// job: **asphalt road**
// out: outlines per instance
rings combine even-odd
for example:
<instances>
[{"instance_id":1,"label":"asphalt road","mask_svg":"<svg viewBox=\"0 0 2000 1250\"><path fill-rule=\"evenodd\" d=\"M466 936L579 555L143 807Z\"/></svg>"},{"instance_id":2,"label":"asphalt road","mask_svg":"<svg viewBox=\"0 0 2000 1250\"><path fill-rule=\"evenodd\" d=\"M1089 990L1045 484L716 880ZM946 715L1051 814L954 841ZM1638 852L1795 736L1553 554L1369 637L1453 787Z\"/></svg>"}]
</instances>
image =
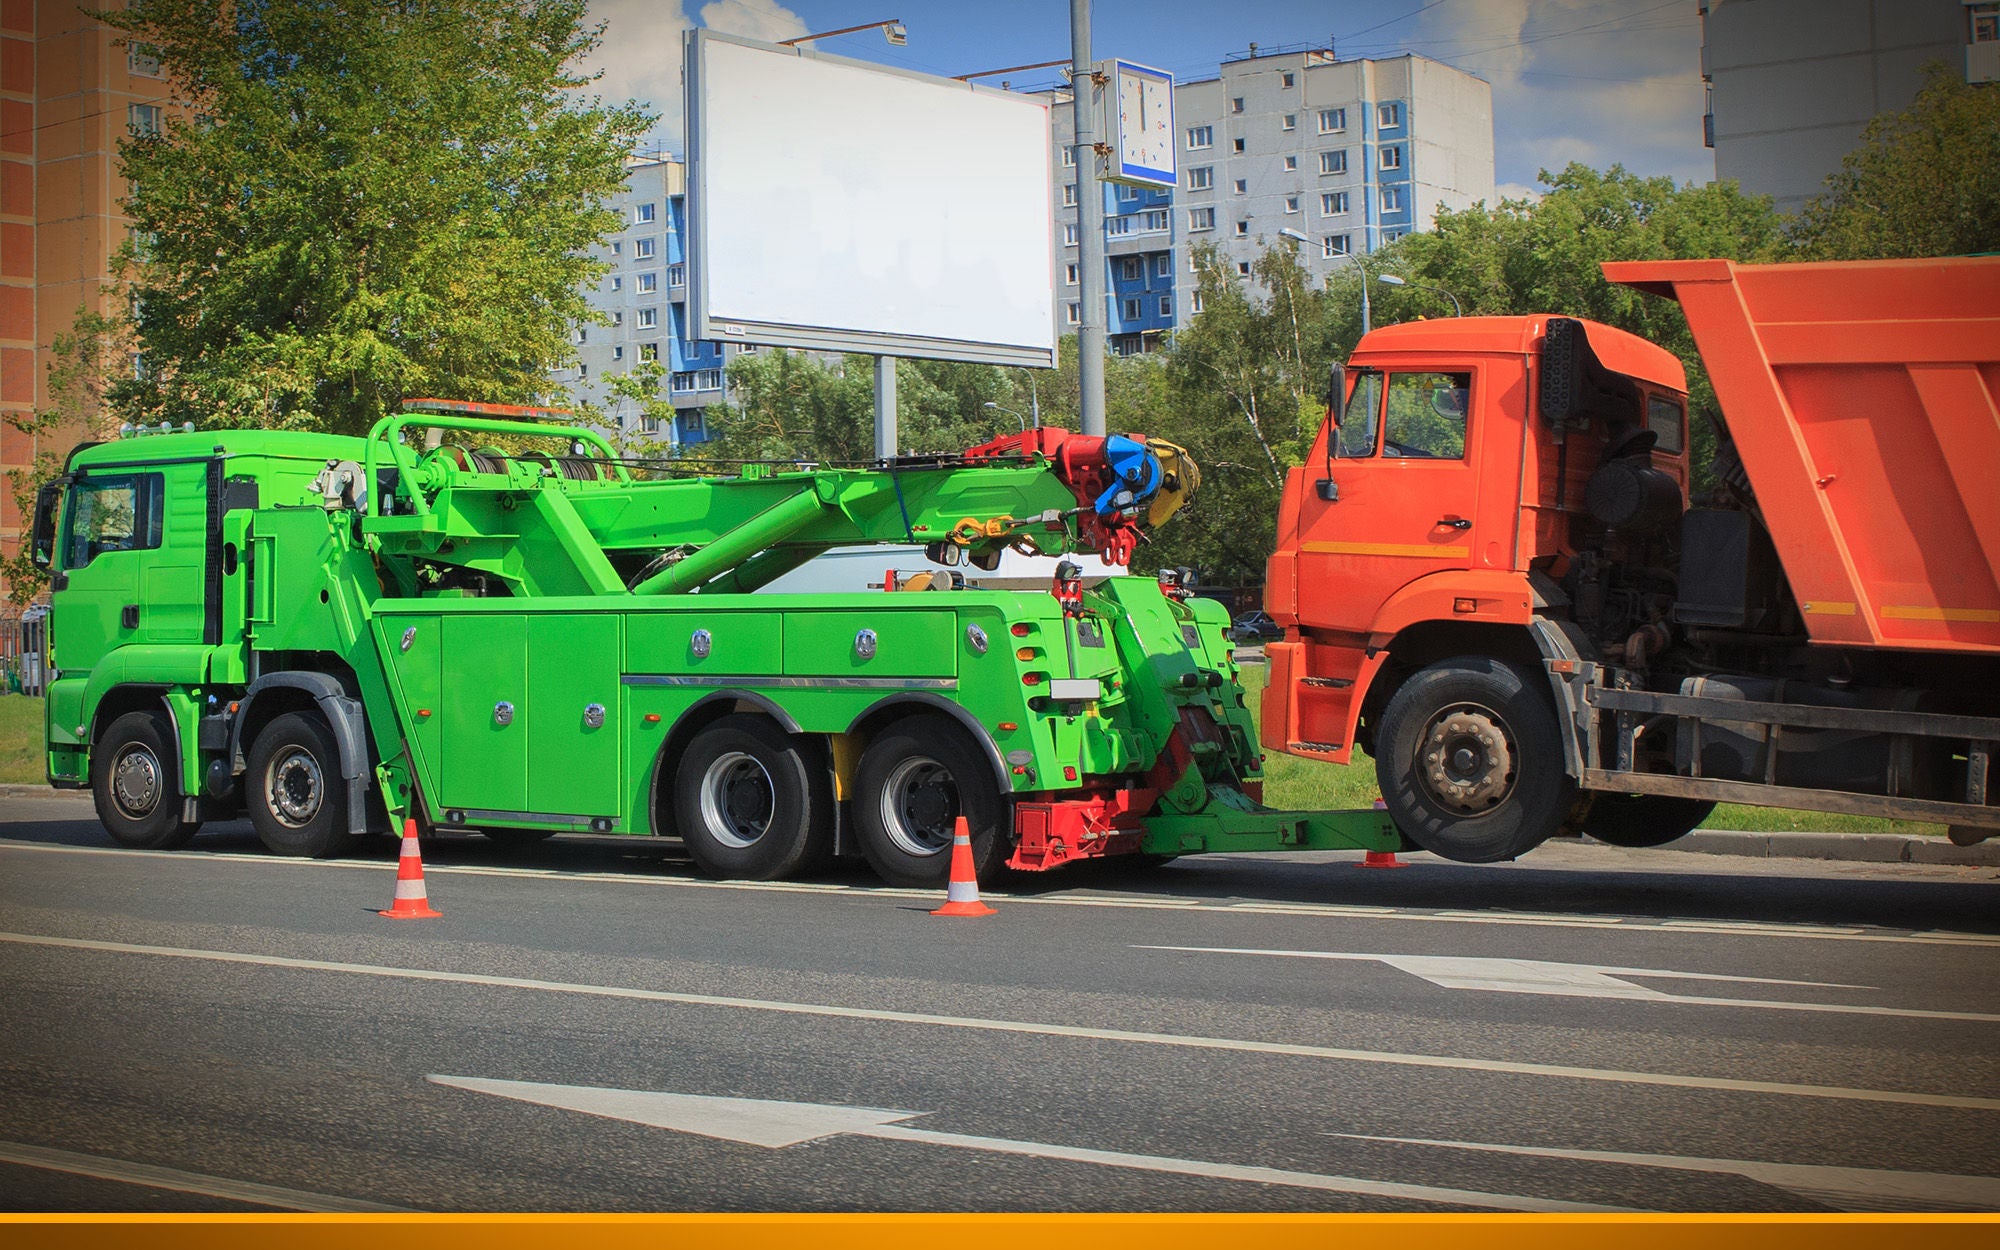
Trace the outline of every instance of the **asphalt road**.
<instances>
[{"instance_id":1,"label":"asphalt road","mask_svg":"<svg viewBox=\"0 0 2000 1250\"><path fill-rule=\"evenodd\" d=\"M566 838L514 856L471 836L428 844L426 883L441 920L389 921L394 844L353 861L303 862L268 857L243 824L205 832L179 853L119 850L75 799L6 798L0 808L0 1208L13 1210L848 1210L1411 1211L1612 1208L1743 1211L2000 1210L2000 870L1707 857L1554 844L1515 864L1471 867L1416 858L1401 871L1363 871L1348 854L1187 858L1158 869L1071 873L988 890L989 918L933 919L931 894L878 888L860 873L772 886L703 881L670 843Z\"/></svg>"}]
</instances>

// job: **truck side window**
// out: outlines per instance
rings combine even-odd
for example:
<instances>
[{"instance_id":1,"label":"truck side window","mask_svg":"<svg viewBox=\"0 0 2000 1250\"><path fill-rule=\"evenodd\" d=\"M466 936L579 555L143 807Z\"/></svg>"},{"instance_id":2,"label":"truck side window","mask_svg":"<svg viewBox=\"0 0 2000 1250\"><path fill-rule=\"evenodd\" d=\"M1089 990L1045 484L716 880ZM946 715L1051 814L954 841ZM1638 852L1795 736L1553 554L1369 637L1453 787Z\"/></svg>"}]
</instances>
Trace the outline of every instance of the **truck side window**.
<instances>
[{"instance_id":1,"label":"truck side window","mask_svg":"<svg viewBox=\"0 0 2000 1250\"><path fill-rule=\"evenodd\" d=\"M1391 374L1387 390L1385 456L1462 460L1466 447L1466 424L1471 377L1469 373L1424 372Z\"/></svg>"},{"instance_id":2,"label":"truck side window","mask_svg":"<svg viewBox=\"0 0 2000 1250\"><path fill-rule=\"evenodd\" d=\"M1382 376L1379 372L1356 370L1353 388L1338 428L1338 457L1343 458L1369 457L1375 455L1381 394Z\"/></svg>"},{"instance_id":3,"label":"truck side window","mask_svg":"<svg viewBox=\"0 0 2000 1250\"><path fill-rule=\"evenodd\" d=\"M81 569L103 552L153 549L160 547L164 498L160 473L84 478L73 484L65 514L64 569Z\"/></svg>"},{"instance_id":4,"label":"truck side window","mask_svg":"<svg viewBox=\"0 0 2000 1250\"><path fill-rule=\"evenodd\" d=\"M1653 395L1647 399L1647 427L1657 436L1656 449L1666 453L1680 453L1684 448L1684 424L1682 403L1671 396Z\"/></svg>"}]
</instances>

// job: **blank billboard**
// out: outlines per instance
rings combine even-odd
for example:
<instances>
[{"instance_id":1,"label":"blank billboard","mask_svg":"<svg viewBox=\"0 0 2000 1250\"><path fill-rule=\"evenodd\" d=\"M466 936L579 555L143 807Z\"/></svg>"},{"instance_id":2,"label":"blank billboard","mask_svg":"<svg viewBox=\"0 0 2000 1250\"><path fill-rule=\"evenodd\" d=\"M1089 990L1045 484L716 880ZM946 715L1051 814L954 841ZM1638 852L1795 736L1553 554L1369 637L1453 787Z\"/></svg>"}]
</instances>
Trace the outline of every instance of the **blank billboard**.
<instances>
[{"instance_id":1,"label":"blank billboard","mask_svg":"<svg viewBox=\"0 0 2000 1250\"><path fill-rule=\"evenodd\" d=\"M1033 366L1051 365L1054 351L1049 124L1044 101L697 29L685 43L689 158L689 307L692 334L703 339Z\"/></svg>"}]
</instances>

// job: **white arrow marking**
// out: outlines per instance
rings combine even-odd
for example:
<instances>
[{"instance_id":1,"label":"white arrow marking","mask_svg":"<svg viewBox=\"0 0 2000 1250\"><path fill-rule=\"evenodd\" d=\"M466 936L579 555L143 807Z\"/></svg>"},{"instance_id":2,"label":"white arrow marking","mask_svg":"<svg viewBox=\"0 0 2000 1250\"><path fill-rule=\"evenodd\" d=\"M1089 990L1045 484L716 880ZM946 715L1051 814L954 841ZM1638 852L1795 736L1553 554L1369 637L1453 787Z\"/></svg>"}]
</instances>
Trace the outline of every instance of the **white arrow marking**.
<instances>
[{"instance_id":1,"label":"white arrow marking","mask_svg":"<svg viewBox=\"0 0 2000 1250\"><path fill-rule=\"evenodd\" d=\"M1844 1211L1909 1211L1938 1210L1992 1211L2000 1208L2000 1177L1792 1164L1637 1153L1556 1149L1469 1142L1331 1133L1327 1136L1479 1151L1715 1173L1731 1173L1781 1188Z\"/></svg>"},{"instance_id":2,"label":"white arrow marking","mask_svg":"<svg viewBox=\"0 0 2000 1250\"><path fill-rule=\"evenodd\" d=\"M1872 989L1876 987L1652 969L1482 957L1424 956L1272 949L1140 946L1136 949L1382 963L1445 988L1683 1004L1997 1023L2000 1015L1861 1005L1780 1001L1671 994L1621 979L1633 976L1833 989Z\"/></svg>"},{"instance_id":3,"label":"white arrow marking","mask_svg":"<svg viewBox=\"0 0 2000 1250\"><path fill-rule=\"evenodd\" d=\"M434 1075L433 1083L527 1102L736 1142L778 1148L842 1134L1193 1176L1500 1210L1543 1212L1631 1212L1634 1208L1557 1201L1526 1196L1386 1182L1268 1168L1116 1152L908 1128L897 1123L926 1113L892 1110Z\"/></svg>"}]
</instances>

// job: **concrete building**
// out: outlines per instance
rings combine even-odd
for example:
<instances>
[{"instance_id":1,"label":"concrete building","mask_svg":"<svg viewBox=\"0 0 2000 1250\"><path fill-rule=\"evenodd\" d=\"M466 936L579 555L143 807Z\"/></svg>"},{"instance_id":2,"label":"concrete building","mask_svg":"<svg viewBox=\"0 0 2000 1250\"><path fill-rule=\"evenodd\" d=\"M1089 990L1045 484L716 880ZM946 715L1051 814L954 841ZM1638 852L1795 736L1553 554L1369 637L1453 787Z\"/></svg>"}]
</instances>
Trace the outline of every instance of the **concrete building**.
<instances>
[{"instance_id":1,"label":"concrete building","mask_svg":"<svg viewBox=\"0 0 2000 1250\"><path fill-rule=\"evenodd\" d=\"M1429 229L1440 206L1460 209L1495 198L1491 87L1481 79L1424 57L1340 61L1327 49L1299 48L1260 52L1254 44L1248 53L1223 61L1215 78L1176 84L1174 98L1179 184L1172 192L1104 185L1108 268L1107 342L1120 355L1151 350L1181 317L1194 315L1194 247L1209 242L1244 279L1265 248L1303 234L1300 256L1318 279L1410 231ZM1055 93L1052 110L1058 329L1069 333L1080 321L1078 257L1078 181L1073 163L1073 119L1067 93Z\"/></svg>"},{"instance_id":2,"label":"concrete building","mask_svg":"<svg viewBox=\"0 0 2000 1250\"><path fill-rule=\"evenodd\" d=\"M1939 59L1975 83L2000 81L2000 4L1990 0L1698 0L1703 22L1702 73L1710 88L1706 140L1715 152L1717 178L1736 180L1745 192L1772 195L1780 211L1798 212L1857 145L1868 122L1878 114L1907 108L1921 86L1923 64Z\"/></svg>"},{"instance_id":3,"label":"concrete building","mask_svg":"<svg viewBox=\"0 0 2000 1250\"><path fill-rule=\"evenodd\" d=\"M553 374L578 397L605 407L620 432L656 436L675 444L698 443L708 438L704 410L723 401L725 353L721 344L690 340L687 320L686 173L684 164L662 154L629 159L624 189L607 204L625 223L622 230L594 252L611 270L586 297L591 306L611 318L612 325L580 327L575 333L580 366ZM658 361L665 374L662 385L676 413L671 425L644 417L634 401L610 398L604 379ZM755 349L729 348L728 356Z\"/></svg>"}]
</instances>

